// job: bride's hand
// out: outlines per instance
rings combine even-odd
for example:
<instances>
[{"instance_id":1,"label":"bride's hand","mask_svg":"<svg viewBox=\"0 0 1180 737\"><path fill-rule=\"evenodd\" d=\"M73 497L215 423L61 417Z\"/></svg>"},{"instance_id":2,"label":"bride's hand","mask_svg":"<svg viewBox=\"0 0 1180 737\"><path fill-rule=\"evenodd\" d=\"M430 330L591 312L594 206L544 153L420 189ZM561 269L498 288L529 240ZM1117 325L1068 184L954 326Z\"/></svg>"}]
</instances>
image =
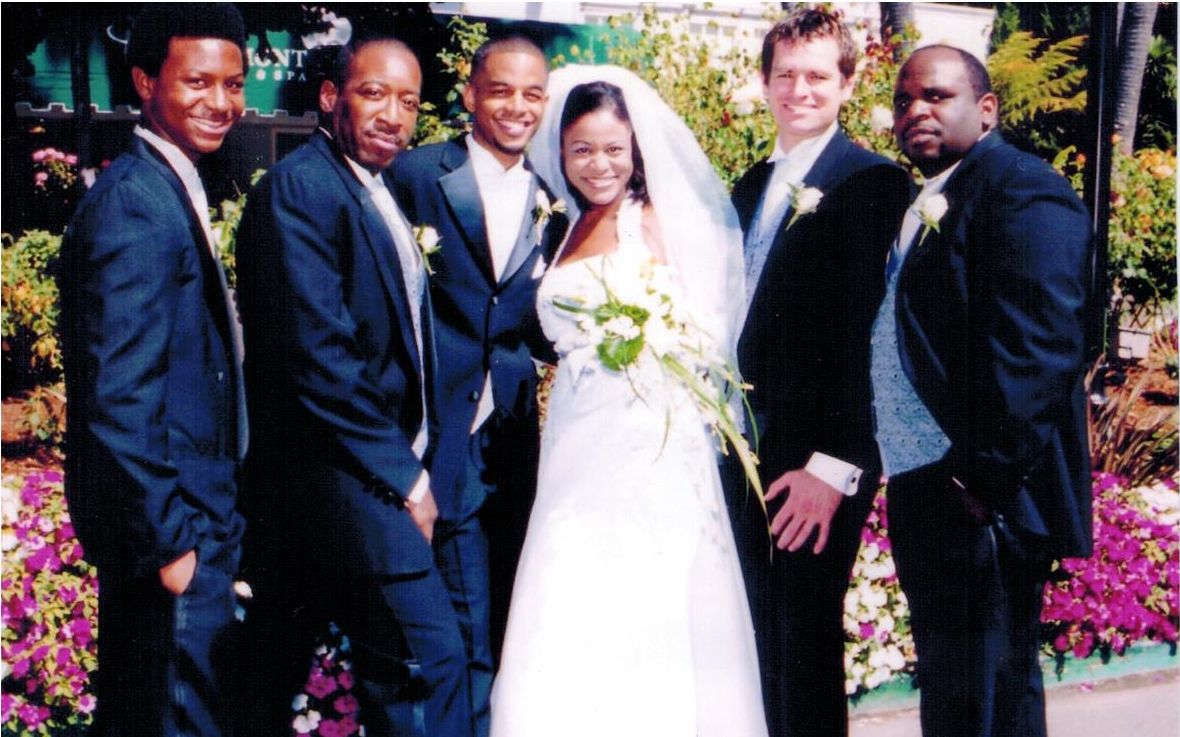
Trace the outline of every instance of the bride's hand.
<instances>
[{"instance_id":1,"label":"bride's hand","mask_svg":"<svg viewBox=\"0 0 1180 737\"><path fill-rule=\"evenodd\" d=\"M405 505L408 512L428 543L432 541L434 523L438 517L438 510L431 491L427 490L425 494L417 503L407 500Z\"/></svg>"},{"instance_id":2,"label":"bride's hand","mask_svg":"<svg viewBox=\"0 0 1180 737\"><path fill-rule=\"evenodd\" d=\"M783 474L770 485L766 498L768 502L787 492L787 498L772 520L771 531L779 549L794 552L800 549L818 528L817 538L813 550L814 555L821 553L827 545L831 521L843 498L839 491L803 469L797 469Z\"/></svg>"}]
</instances>

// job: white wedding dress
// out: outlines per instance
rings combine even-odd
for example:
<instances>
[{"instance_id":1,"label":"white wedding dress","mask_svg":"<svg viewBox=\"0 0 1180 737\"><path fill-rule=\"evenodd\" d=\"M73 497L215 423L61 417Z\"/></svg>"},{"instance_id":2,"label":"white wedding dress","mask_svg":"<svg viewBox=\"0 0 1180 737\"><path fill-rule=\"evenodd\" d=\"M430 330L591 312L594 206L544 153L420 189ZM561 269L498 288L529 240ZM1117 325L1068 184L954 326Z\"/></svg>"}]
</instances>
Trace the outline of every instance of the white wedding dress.
<instances>
[{"instance_id":1,"label":"white wedding dress","mask_svg":"<svg viewBox=\"0 0 1180 737\"><path fill-rule=\"evenodd\" d=\"M624 283L650 254L641 237L641 206L627 202L618 215L618 251L549 268L538 291L540 323L560 356L543 433L537 495L515 581L503 657L492 695L492 737L761 737L766 734L756 649L746 596L720 486L714 441L691 397L647 355L627 375L605 369L576 323L578 316L554 307L554 298L603 300L603 281Z\"/></svg>"}]
</instances>

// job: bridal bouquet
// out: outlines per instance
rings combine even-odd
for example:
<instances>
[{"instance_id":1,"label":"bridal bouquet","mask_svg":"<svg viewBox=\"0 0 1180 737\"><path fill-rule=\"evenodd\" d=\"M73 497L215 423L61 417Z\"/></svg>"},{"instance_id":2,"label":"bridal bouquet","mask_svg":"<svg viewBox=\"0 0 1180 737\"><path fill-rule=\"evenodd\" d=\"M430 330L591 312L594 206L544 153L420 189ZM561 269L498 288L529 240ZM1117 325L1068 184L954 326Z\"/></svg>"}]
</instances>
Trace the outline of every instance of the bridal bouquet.
<instances>
[{"instance_id":1,"label":"bridal bouquet","mask_svg":"<svg viewBox=\"0 0 1180 737\"><path fill-rule=\"evenodd\" d=\"M634 259L636 263L614 264L610 284L603 273L594 273L603 288L604 297L598 302L582 296L555 298L553 303L558 309L574 314L583 340L594 349L599 363L606 369L629 374L642 360L654 360L666 376L687 390L717 438L722 452L728 455L730 447L737 455L749 481L761 501L762 489L756 468L758 460L743 432L734 406L743 408L750 427L750 435L757 444L757 430L744 392L751 387L743 383L735 367L717 352L717 347L707 332L695 323L683 308L668 270L650 258ZM607 258L632 260L624 254L616 252ZM640 389L633 380L632 385L641 397Z\"/></svg>"}]
</instances>

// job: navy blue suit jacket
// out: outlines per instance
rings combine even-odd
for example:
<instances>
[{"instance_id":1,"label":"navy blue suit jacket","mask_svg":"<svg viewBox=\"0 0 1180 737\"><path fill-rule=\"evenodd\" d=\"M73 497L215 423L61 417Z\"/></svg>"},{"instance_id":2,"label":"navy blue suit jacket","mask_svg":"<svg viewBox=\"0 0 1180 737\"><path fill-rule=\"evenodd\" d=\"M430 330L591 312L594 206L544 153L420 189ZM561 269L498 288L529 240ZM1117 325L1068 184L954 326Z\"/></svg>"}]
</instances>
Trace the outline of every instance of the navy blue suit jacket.
<instances>
[{"instance_id":1,"label":"navy blue suit jacket","mask_svg":"<svg viewBox=\"0 0 1180 737\"><path fill-rule=\"evenodd\" d=\"M896 314L902 363L921 398L952 442L948 457L952 471L976 497L1031 532L1049 537L1049 551L1059 556L1088 555L1092 548L1090 468L1086 423L1084 332L1092 235L1086 211L1067 181L1042 161L1005 143L997 132L976 143L943 188L949 205L938 230L913 246L900 271Z\"/></svg>"},{"instance_id":2,"label":"navy blue suit jacket","mask_svg":"<svg viewBox=\"0 0 1180 737\"><path fill-rule=\"evenodd\" d=\"M332 541L324 553L337 568L359 574L391 575L423 571L433 566L430 547L403 504L425 465L410 448L422 422L422 381L428 381L433 359L428 300L421 313L426 377L422 374L403 274L390 230L369 195L327 136L320 132L273 167L251 193L238 235L239 292L246 346L247 397L251 413L251 448L247 458L250 533L285 545L314 546L321 540Z\"/></svg>"},{"instance_id":3,"label":"navy blue suit jacket","mask_svg":"<svg viewBox=\"0 0 1180 737\"><path fill-rule=\"evenodd\" d=\"M803 467L813 452L822 452L866 469L862 484L875 490L880 463L872 429L868 334L884 292L884 261L906 208L910 186L906 173L887 159L856 146L839 130L804 177L803 186L818 188L824 195L817 209L786 228L794 212L788 211L780 226L759 279L738 345L739 367L745 380L754 386L749 395L760 435L760 468L766 485L788 470ZM764 162L753 167L734 187L733 200L744 232L749 232L774 166Z\"/></svg>"},{"instance_id":4,"label":"navy blue suit jacket","mask_svg":"<svg viewBox=\"0 0 1180 737\"><path fill-rule=\"evenodd\" d=\"M539 260L549 263L569 223L564 215L555 213L537 240L533 217L534 194L539 186L553 202L555 198L540 178L534 175L526 212L521 213L520 235L500 281L495 280L479 191L464 139L414 149L394 160L393 175L397 199L413 225L432 225L440 235L440 251L432 259L431 295L437 319L436 330L439 361L437 395L441 433L432 476L444 494L463 485L461 471L486 374L490 371L496 414L517 422L535 422L537 373L533 358L555 362L550 343L544 337L537 319L535 304ZM455 509L439 506L444 517Z\"/></svg>"},{"instance_id":5,"label":"navy blue suit jacket","mask_svg":"<svg viewBox=\"0 0 1180 737\"><path fill-rule=\"evenodd\" d=\"M110 564L124 572L146 575L190 550L237 545L243 524L235 509L237 461L237 399L229 318L219 276L203 231L180 179L155 150L136 136L129 153L120 156L85 195L62 243L60 280L62 333L69 412L66 466L66 491L72 519L88 558L102 567Z\"/></svg>"}]
</instances>

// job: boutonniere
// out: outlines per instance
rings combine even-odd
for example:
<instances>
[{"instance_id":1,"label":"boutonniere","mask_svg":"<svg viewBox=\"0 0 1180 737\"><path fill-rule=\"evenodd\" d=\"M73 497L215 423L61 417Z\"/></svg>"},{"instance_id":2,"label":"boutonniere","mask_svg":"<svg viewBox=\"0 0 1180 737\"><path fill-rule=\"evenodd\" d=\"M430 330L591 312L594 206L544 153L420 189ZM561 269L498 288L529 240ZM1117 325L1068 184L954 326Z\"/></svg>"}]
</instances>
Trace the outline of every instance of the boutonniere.
<instances>
[{"instance_id":1,"label":"boutonniere","mask_svg":"<svg viewBox=\"0 0 1180 737\"><path fill-rule=\"evenodd\" d=\"M434 254L440 250L439 243L441 239L437 231L434 227L427 225L420 225L414 228L414 236L421 253L425 268L428 274L433 275L434 272L429 260L430 256Z\"/></svg>"},{"instance_id":2,"label":"boutonniere","mask_svg":"<svg viewBox=\"0 0 1180 737\"><path fill-rule=\"evenodd\" d=\"M563 199L559 198L551 203L548 196L543 189L537 188L535 196L535 206L533 213L535 240L540 241L542 232L553 214L558 213L566 214L567 210L566 204Z\"/></svg>"},{"instance_id":3,"label":"boutonniere","mask_svg":"<svg viewBox=\"0 0 1180 737\"><path fill-rule=\"evenodd\" d=\"M789 198L793 213L784 230L788 230L797 220L816 211L824 195L818 188L791 184Z\"/></svg>"},{"instance_id":4,"label":"boutonniere","mask_svg":"<svg viewBox=\"0 0 1180 737\"><path fill-rule=\"evenodd\" d=\"M930 231L940 232L940 221L947 211L949 206L947 198L943 194L939 193L923 199L916 203L916 211L924 225L919 237L918 246L924 241Z\"/></svg>"}]
</instances>

